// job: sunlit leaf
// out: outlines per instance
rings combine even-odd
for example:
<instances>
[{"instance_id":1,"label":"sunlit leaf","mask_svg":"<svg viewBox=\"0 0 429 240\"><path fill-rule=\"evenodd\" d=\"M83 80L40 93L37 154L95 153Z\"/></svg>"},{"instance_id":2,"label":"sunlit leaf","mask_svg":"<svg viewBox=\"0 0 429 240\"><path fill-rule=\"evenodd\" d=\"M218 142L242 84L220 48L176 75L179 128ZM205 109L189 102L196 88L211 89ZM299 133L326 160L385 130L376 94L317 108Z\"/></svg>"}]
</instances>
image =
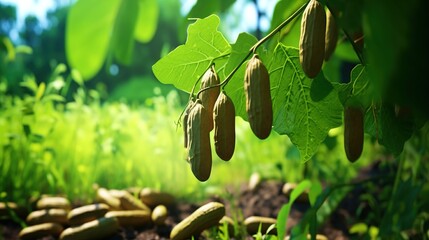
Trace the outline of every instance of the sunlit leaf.
<instances>
[{"instance_id":1,"label":"sunlit leaf","mask_svg":"<svg viewBox=\"0 0 429 240\"><path fill-rule=\"evenodd\" d=\"M67 72L67 66L63 63L61 63L57 65L54 70L53 75L58 75L64 73L66 70Z\"/></svg>"},{"instance_id":2,"label":"sunlit leaf","mask_svg":"<svg viewBox=\"0 0 429 240\"><path fill-rule=\"evenodd\" d=\"M371 83L368 76L366 67L358 63L352 70L350 74L350 82L345 84L333 83L334 88L338 91L340 100L343 106L357 106L365 109L371 105L372 101L375 97Z\"/></svg>"},{"instance_id":3,"label":"sunlit leaf","mask_svg":"<svg viewBox=\"0 0 429 240\"><path fill-rule=\"evenodd\" d=\"M3 39L2 37L2 42L5 48L7 53L6 58L7 61L14 61L15 59L16 54L16 50L13 44L9 38L4 37Z\"/></svg>"},{"instance_id":4,"label":"sunlit leaf","mask_svg":"<svg viewBox=\"0 0 429 240\"><path fill-rule=\"evenodd\" d=\"M318 196L322 193L322 186L320 182L318 181L313 181L311 185L311 186L308 196L309 194L309 198L311 206L313 206L314 205L316 201Z\"/></svg>"},{"instance_id":5,"label":"sunlit leaf","mask_svg":"<svg viewBox=\"0 0 429 240\"><path fill-rule=\"evenodd\" d=\"M371 226L369 229L369 235L371 239L371 240L375 240L378 239L379 232L379 228L375 227L376 226Z\"/></svg>"},{"instance_id":6,"label":"sunlit leaf","mask_svg":"<svg viewBox=\"0 0 429 240\"><path fill-rule=\"evenodd\" d=\"M46 95L43 99L44 102L50 101L61 102L65 102L65 98L63 96L56 94L48 94L50 95Z\"/></svg>"},{"instance_id":7,"label":"sunlit leaf","mask_svg":"<svg viewBox=\"0 0 429 240\"><path fill-rule=\"evenodd\" d=\"M156 31L158 23L159 10L159 6L156 0L139 0L138 3L139 4L138 11L138 16L136 25L134 33L135 40L145 43L150 41L153 37Z\"/></svg>"},{"instance_id":8,"label":"sunlit leaf","mask_svg":"<svg viewBox=\"0 0 429 240\"><path fill-rule=\"evenodd\" d=\"M68 62L72 67L78 69L84 79L88 79L94 76L102 66L107 53L112 31L121 0L106 0L102 1L94 0L79 0L71 8L68 15L66 26L66 54Z\"/></svg>"},{"instance_id":9,"label":"sunlit leaf","mask_svg":"<svg viewBox=\"0 0 429 240\"><path fill-rule=\"evenodd\" d=\"M279 239L283 239L286 233L285 230L285 226L287 225L287 221L292 205L297 198L307 189L311 188L311 183L309 180L305 180L301 182L297 185L297 186L292 192L288 203L282 206L277 217L277 226L278 235Z\"/></svg>"},{"instance_id":10,"label":"sunlit leaf","mask_svg":"<svg viewBox=\"0 0 429 240\"><path fill-rule=\"evenodd\" d=\"M72 79L81 86L83 86L83 84L84 82L82 77L79 71L75 69L72 69L71 74Z\"/></svg>"},{"instance_id":11,"label":"sunlit leaf","mask_svg":"<svg viewBox=\"0 0 429 240\"><path fill-rule=\"evenodd\" d=\"M36 100L40 100L45 92L46 88L46 86L45 82L41 82L39 86L38 87L35 97Z\"/></svg>"},{"instance_id":12,"label":"sunlit leaf","mask_svg":"<svg viewBox=\"0 0 429 240\"><path fill-rule=\"evenodd\" d=\"M34 93L35 95L38 90L38 86L36 82L35 77L31 75L25 75L24 77L24 81L20 82L20 86L24 87L28 89Z\"/></svg>"},{"instance_id":13,"label":"sunlit leaf","mask_svg":"<svg viewBox=\"0 0 429 240\"><path fill-rule=\"evenodd\" d=\"M273 100L274 118L274 128L278 133L288 135L291 140L298 148L300 152L302 161L306 161L310 159L317 150L319 145L326 137L330 129L338 126L342 123L341 114L343 109L338 97L338 94L330 82L321 73L314 79L309 79L303 74L299 60L299 54L298 49L289 47L279 44L276 49L269 65L269 69L271 82L271 95Z\"/></svg>"},{"instance_id":14,"label":"sunlit leaf","mask_svg":"<svg viewBox=\"0 0 429 240\"><path fill-rule=\"evenodd\" d=\"M349 230L349 233L352 234L361 234L359 235L365 234L368 230L368 226L364 223L358 223L354 224Z\"/></svg>"},{"instance_id":15,"label":"sunlit leaf","mask_svg":"<svg viewBox=\"0 0 429 240\"><path fill-rule=\"evenodd\" d=\"M125 64L131 64L132 56L134 48L134 38L133 38L135 30L137 17L138 17L139 4L138 0L125 0L127 1L122 1L117 14L115 23L113 31L111 49L115 57L120 63Z\"/></svg>"},{"instance_id":16,"label":"sunlit leaf","mask_svg":"<svg viewBox=\"0 0 429 240\"><path fill-rule=\"evenodd\" d=\"M16 53L31 54L33 53L33 49L30 47L26 45L18 45L20 46L16 46L15 49Z\"/></svg>"},{"instance_id":17,"label":"sunlit leaf","mask_svg":"<svg viewBox=\"0 0 429 240\"><path fill-rule=\"evenodd\" d=\"M173 84L178 88L185 91L190 92L194 84L210 65L211 63L215 63L217 69L225 64L226 60L221 58L230 54L231 47L222 34L217 30L220 20L216 15L212 15L206 18L198 20L188 28L188 37L186 43L178 47L156 63L152 68L155 75L159 81L168 84Z\"/></svg>"}]
</instances>

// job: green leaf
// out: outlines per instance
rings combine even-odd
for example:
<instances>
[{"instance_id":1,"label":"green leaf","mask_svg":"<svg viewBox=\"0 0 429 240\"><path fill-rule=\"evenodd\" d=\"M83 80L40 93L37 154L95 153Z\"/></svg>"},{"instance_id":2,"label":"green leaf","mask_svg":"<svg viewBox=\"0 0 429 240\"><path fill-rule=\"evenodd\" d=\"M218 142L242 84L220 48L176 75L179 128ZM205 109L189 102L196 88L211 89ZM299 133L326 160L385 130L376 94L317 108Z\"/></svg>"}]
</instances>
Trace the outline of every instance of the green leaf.
<instances>
[{"instance_id":1,"label":"green leaf","mask_svg":"<svg viewBox=\"0 0 429 240\"><path fill-rule=\"evenodd\" d=\"M94 76L102 66L107 53L108 48L112 31L112 27L116 18L116 14L122 1L118 0L107 0L103 1L93 0L79 0L71 8L67 17L66 30L66 54L68 62L71 66L79 71L84 79L88 79Z\"/></svg>"},{"instance_id":2,"label":"green leaf","mask_svg":"<svg viewBox=\"0 0 429 240\"><path fill-rule=\"evenodd\" d=\"M49 94L45 96L44 96L42 100L44 101L42 102L47 102L51 101L56 102L65 102L65 98L63 96L56 94Z\"/></svg>"},{"instance_id":3,"label":"green leaf","mask_svg":"<svg viewBox=\"0 0 429 240\"><path fill-rule=\"evenodd\" d=\"M156 30L159 10L156 0L108 0L104 1L90 0L80 0L75 3L70 10L67 20L66 33L66 54L68 62L72 68L77 69L81 74L83 79L88 79L93 77L100 69L104 63L109 50L117 61L122 64L130 64L132 60L132 56L134 48L134 39L143 42L151 40Z\"/></svg>"},{"instance_id":4,"label":"green leaf","mask_svg":"<svg viewBox=\"0 0 429 240\"><path fill-rule=\"evenodd\" d=\"M357 234L361 235L365 234L368 230L368 226L364 223L357 223L353 225L352 226L349 230L349 233L352 234Z\"/></svg>"},{"instance_id":5,"label":"green leaf","mask_svg":"<svg viewBox=\"0 0 429 240\"><path fill-rule=\"evenodd\" d=\"M52 75L56 75L55 76L63 73L67 71L67 66L63 63L61 63L57 65L54 70Z\"/></svg>"},{"instance_id":6,"label":"green leaf","mask_svg":"<svg viewBox=\"0 0 429 240\"><path fill-rule=\"evenodd\" d=\"M426 47L429 40L428 28L422 28L419 23L428 22L429 18L427 11L429 8L429 1L412 0L406 1L395 1L395 7L390 11L383 10L391 6L392 1L386 0L380 0L378 1L371 1L365 4L365 19L364 23L365 37L365 44L368 67L368 71L375 86L377 91L383 93L383 98L393 103L408 106L418 115L422 115L429 119L429 110L427 96L427 90L429 87L427 75L429 48Z\"/></svg>"},{"instance_id":7,"label":"green leaf","mask_svg":"<svg viewBox=\"0 0 429 240\"><path fill-rule=\"evenodd\" d=\"M311 206L314 206L315 202L316 202L317 198L321 193L323 189L321 183L318 181L313 181L311 185L311 187L309 193L309 198Z\"/></svg>"},{"instance_id":8,"label":"green leaf","mask_svg":"<svg viewBox=\"0 0 429 240\"><path fill-rule=\"evenodd\" d=\"M152 70L159 81L166 84L172 84L179 89L190 92L195 83L204 73L212 63L216 63L216 69L220 68L227 63L223 57L227 56L231 52L231 47L222 34L217 30L220 22L219 17L212 15L204 19L198 19L195 23L190 25L188 29L188 35L186 43L176 48L166 56L153 65ZM195 89L198 90L199 86Z\"/></svg>"},{"instance_id":9,"label":"green leaf","mask_svg":"<svg viewBox=\"0 0 429 240\"><path fill-rule=\"evenodd\" d=\"M334 83L334 87L338 91L340 100L343 106L357 106L365 109L371 105L373 99L375 99L374 92L367 73L366 67L360 64L358 64L352 69L350 78L350 82L346 84Z\"/></svg>"},{"instance_id":10,"label":"green leaf","mask_svg":"<svg viewBox=\"0 0 429 240\"><path fill-rule=\"evenodd\" d=\"M156 0L139 0L138 2L139 6L138 15L137 21L135 29L134 36L136 40L144 43L149 42L153 37L156 31L158 23L159 10L159 6Z\"/></svg>"},{"instance_id":11,"label":"green leaf","mask_svg":"<svg viewBox=\"0 0 429 240\"><path fill-rule=\"evenodd\" d=\"M229 97L233 100L236 111L236 115L240 116L247 121L247 114L245 110L246 101L244 91L244 75L246 64L247 63L243 63L226 86L225 89ZM225 67L225 76L232 72L235 67L245 58L249 55L249 50L257 41L256 37L247 33L241 33L238 37L235 44L232 45L231 55L230 56L228 62Z\"/></svg>"},{"instance_id":12,"label":"green leaf","mask_svg":"<svg viewBox=\"0 0 429 240\"><path fill-rule=\"evenodd\" d=\"M329 198L326 199L317 211L317 220L318 224L323 224L326 219L335 211L343 200L347 195L353 188L351 187L344 187L342 188L334 190L336 191L331 191L329 194ZM330 190L329 189L325 189L320 195L325 194Z\"/></svg>"},{"instance_id":13,"label":"green leaf","mask_svg":"<svg viewBox=\"0 0 429 240\"><path fill-rule=\"evenodd\" d=\"M24 45L20 45L15 47L15 52L18 53L27 54L31 54L33 53L33 49L29 46Z\"/></svg>"},{"instance_id":14,"label":"green leaf","mask_svg":"<svg viewBox=\"0 0 429 240\"><path fill-rule=\"evenodd\" d=\"M30 75L25 75L24 77L24 81L23 81L18 84L22 87L24 87L31 91L32 91L33 94L36 94L38 90L39 87L38 86L34 76Z\"/></svg>"},{"instance_id":15,"label":"green leaf","mask_svg":"<svg viewBox=\"0 0 429 240\"><path fill-rule=\"evenodd\" d=\"M367 111L365 115L365 132L369 133L373 137L377 138L379 143L385 146L387 150L396 155L398 155L402 152L405 142L410 138L412 134L414 129L414 125L412 119L402 118L395 116L395 111L394 106L388 104L384 104L378 108L375 106Z\"/></svg>"},{"instance_id":16,"label":"green leaf","mask_svg":"<svg viewBox=\"0 0 429 240\"><path fill-rule=\"evenodd\" d=\"M83 86L84 84L83 78L82 77L79 71L75 69L72 69L71 72L71 76L74 81L80 86Z\"/></svg>"},{"instance_id":17,"label":"green leaf","mask_svg":"<svg viewBox=\"0 0 429 240\"><path fill-rule=\"evenodd\" d=\"M131 63L133 50L134 50L134 35L136 26L136 22L139 12L139 0L122 0L119 10L117 14L115 24L113 30L111 49L114 54L115 58L121 63L126 65Z\"/></svg>"},{"instance_id":18,"label":"green leaf","mask_svg":"<svg viewBox=\"0 0 429 240\"><path fill-rule=\"evenodd\" d=\"M277 133L288 135L294 145L296 145L300 152L302 161L306 161L310 159L317 150L319 145L324 141L330 129L338 126L342 123L341 114L343 108L339 100L338 94L330 82L321 73L314 79L307 78L302 71L299 59L299 54L298 49L285 46L280 43L276 48L273 56L269 65L269 69L271 82L271 95L273 100L274 118L274 128Z\"/></svg>"},{"instance_id":19,"label":"green leaf","mask_svg":"<svg viewBox=\"0 0 429 240\"><path fill-rule=\"evenodd\" d=\"M305 190L310 188L312 183L308 180L303 180L305 181L300 182L297 187L293 190L290 196L289 202L287 204L283 205L279 212L277 219L277 226L278 238L280 239L284 239L285 233L286 235L285 228L286 224L287 226L287 221L290 211L291 207L294 202Z\"/></svg>"},{"instance_id":20,"label":"green leaf","mask_svg":"<svg viewBox=\"0 0 429 240\"><path fill-rule=\"evenodd\" d=\"M37 101L41 99L42 98L44 94L46 89L46 85L45 82L41 82L39 86L38 87L35 97L35 98Z\"/></svg>"},{"instance_id":21,"label":"green leaf","mask_svg":"<svg viewBox=\"0 0 429 240\"><path fill-rule=\"evenodd\" d=\"M359 64L352 69L351 74L351 82L353 86L352 89L352 96L358 100L360 105L364 108L366 108L370 105L373 98L374 97L369 79L366 68L363 65Z\"/></svg>"}]
</instances>

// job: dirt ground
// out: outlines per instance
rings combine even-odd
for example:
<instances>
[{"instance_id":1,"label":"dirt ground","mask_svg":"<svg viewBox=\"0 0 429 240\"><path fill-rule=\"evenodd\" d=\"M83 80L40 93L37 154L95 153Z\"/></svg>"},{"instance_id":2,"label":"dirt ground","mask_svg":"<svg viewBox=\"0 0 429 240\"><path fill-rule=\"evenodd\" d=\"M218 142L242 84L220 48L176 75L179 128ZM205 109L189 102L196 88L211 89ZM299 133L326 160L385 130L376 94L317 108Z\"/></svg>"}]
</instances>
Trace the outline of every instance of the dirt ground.
<instances>
[{"instance_id":1,"label":"dirt ground","mask_svg":"<svg viewBox=\"0 0 429 240\"><path fill-rule=\"evenodd\" d=\"M239 220L251 216L260 216L276 218L282 206L288 202L288 197L282 193L283 182L271 180L260 182L258 186L251 191L247 186L247 184L243 184L239 190L227 190L229 195L228 200L214 196L201 203L178 202L169 208L169 217L167 218L165 226L148 226L140 228L122 228L113 236L107 239L110 240L137 239L168 239L171 229L179 222L198 208L202 204L212 201L218 201L224 203L226 208L226 215ZM343 204L334 212L321 229L320 233L325 235L330 239L342 240L343 239L349 239L347 232L348 226L345 226L345 219L348 215L348 209L353 208L349 202ZM21 229L19 225L9 220L4 220L0 222L0 232L3 239L18 239L18 234ZM295 202L292 207L288 222L288 228L297 223L302 216L305 210L309 208L309 204L304 202ZM51 237L45 237L44 240L55 239ZM202 234L198 239L206 239ZM253 239L249 235L246 239ZM342 208L341 206L347 206L347 208Z\"/></svg>"}]
</instances>

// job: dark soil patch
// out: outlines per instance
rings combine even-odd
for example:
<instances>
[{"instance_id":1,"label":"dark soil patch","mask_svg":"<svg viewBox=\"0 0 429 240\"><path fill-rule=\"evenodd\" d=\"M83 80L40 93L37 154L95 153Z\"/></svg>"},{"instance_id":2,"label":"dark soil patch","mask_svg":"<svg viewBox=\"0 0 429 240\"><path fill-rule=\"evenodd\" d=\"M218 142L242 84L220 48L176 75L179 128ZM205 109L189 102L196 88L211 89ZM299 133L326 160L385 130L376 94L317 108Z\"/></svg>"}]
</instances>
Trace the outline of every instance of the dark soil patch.
<instances>
[{"instance_id":1,"label":"dark soil patch","mask_svg":"<svg viewBox=\"0 0 429 240\"><path fill-rule=\"evenodd\" d=\"M168 239L172 228L179 222L205 203L212 201L218 201L224 203L226 208L226 215L240 222L250 216L260 216L276 218L282 206L288 202L288 197L282 193L283 182L268 180L260 183L255 189L251 190L244 184L238 189L226 189L229 195L228 200L214 196L199 204L186 202L179 202L169 208L169 217L167 218L165 226L147 226L140 228L123 228L115 235L107 239L109 240L142 239ZM347 210L340 208L334 212L331 218L334 221L328 221L321 230L321 234L325 235L330 239L348 239L347 234L347 227L337 223L342 221L344 217L347 217ZM19 225L9 220L0 222L0 232L4 239L18 239L18 234L21 228ZM299 221L305 211L309 208L309 204L304 202L295 202L292 207L288 222L288 229ZM47 237L43 240L55 239L51 237ZM206 239L200 235L199 239ZM249 235L245 239L252 239Z\"/></svg>"}]
</instances>

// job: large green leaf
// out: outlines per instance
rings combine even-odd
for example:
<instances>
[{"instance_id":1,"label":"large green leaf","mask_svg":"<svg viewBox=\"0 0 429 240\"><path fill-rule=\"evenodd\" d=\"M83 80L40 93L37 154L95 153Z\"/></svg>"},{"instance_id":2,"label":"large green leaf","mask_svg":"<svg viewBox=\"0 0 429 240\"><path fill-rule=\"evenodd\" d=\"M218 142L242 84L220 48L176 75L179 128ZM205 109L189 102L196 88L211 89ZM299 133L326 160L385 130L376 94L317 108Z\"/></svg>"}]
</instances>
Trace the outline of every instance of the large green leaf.
<instances>
[{"instance_id":1,"label":"large green leaf","mask_svg":"<svg viewBox=\"0 0 429 240\"><path fill-rule=\"evenodd\" d=\"M342 124L341 115L343 108L339 99L338 94L330 82L321 73L314 79L307 78L303 73L300 65L298 49L285 46L280 43L276 48L269 65L269 69L271 82L271 93L273 101L274 117L274 128L278 133L288 135L291 140L299 149L301 156L301 160L306 161L311 158L326 137L329 130Z\"/></svg>"},{"instance_id":2,"label":"large green leaf","mask_svg":"<svg viewBox=\"0 0 429 240\"><path fill-rule=\"evenodd\" d=\"M159 6L156 0L139 0L139 12L138 16L137 23L134 34L136 40L144 43L150 41L153 37L156 31L158 23Z\"/></svg>"},{"instance_id":3,"label":"large green leaf","mask_svg":"<svg viewBox=\"0 0 429 240\"><path fill-rule=\"evenodd\" d=\"M215 14L203 19L199 19L195 23L190 25L188 29L188 35L186 43L176 48L166 56L153 65L152 69L158 80L166 84L172 84L179 89L190 92L195 83L199 78L212 63L215 63L217 70L226 64L225 56L230 55L231 47L222 34L217 29L220 22L219 18Z\"/></svg>"},{"instance_id":4,"label":"large green leaf","mask_svg":"<svg viewBox=\"0 0 429 240\"><path fill-rule=\"evenodd\" d=\"M68 62L73 68L79 71L84 79L88 79L94 76L100 69L103 65L109 50L113 53L113 55L120 63L127 64L131 63L134 46L134 39L143 42L149 41L153 36L157 26L158 11L158 6L156 0L107 0L103 1L93 0L78 0L71 8L67 18L66 35L66 54Z\"/></svg>"},{"instance_id":5,"label":"large green leaf","mask_svg":"<svg viewBox=\"0 0 429 240\"><path fill-rule=\"evenodd\" d=\"M112 43L111 48L113 53L115 57L120 63L125 64L131 64L132 55L134 48L134 34L136 26L136 22L139 12L139 0L127 0L121 2L121 5L117 14L114 28L112 38Z\"/></svg>"},{"instance_id":6,"label":"large green leaf","mask_svg":"<svg viewBox=\"0 0 429 240\"><path fill-rule=\"evenodd\" d=\"M393 103L410 107L414 113L424 116L427 121L429 118L429 109L428 105L427 92L429 88L429 83L427 75L429 48L426 46L429 41L429 29L425 27L421 27L420 23L429 22L429 16L426 9L429 9L429 1L414 0L402 1L378 0L380 1L365 1L365 19L364 23L366 55L368 63L368 72L377 91L383 94L383 98ZM384 11L393 4L395 7L388 11Z\"/></svg>"},{"instance_id":7,"label":"large green leaf","mask_svg":"<svg viewBox=\"0 0 429 240\"><path fill-rule=\"evenodd\" d=\"M99 70L102 66L108 50L113 25L121 0L107 0L103 1L93 0L80 0L75 3L68 14L66 30L66 54L69 64L74 68L78 70L85 79L93 77Z\"/></svg>"},{"instance_id":8,"label":"large green leaf","mask_svg":"<svg viewBox=\"0 0 429 240\"><path fill-rule=\"evenodd\" d=\"M398 155L402 152L405 142L410 138L414 130L414 123L412 118L403 118L395 116L395 111L394 106L386 103L379 107L375 107L371 108L366 112L365 117L365 132L378 139L378 142L384 146L393 154Z\"/></svg>"},{"instance_id":9,"label":"large green leaf","mask_svg":"<svg viewBox=\"0 0 429 240\"><path fill-rule=\"evenodd\" d=\"M301 182L300 182L292 192L289 199L288 203L283 205L279 212L278 216L277 217L277 227L279 239L283 239L286 234L285 229L291 208L296 199L302 194L304 193L304 191L311 188L312 184L309 180L305 180Z\"/></svg>"}]
</instances>

